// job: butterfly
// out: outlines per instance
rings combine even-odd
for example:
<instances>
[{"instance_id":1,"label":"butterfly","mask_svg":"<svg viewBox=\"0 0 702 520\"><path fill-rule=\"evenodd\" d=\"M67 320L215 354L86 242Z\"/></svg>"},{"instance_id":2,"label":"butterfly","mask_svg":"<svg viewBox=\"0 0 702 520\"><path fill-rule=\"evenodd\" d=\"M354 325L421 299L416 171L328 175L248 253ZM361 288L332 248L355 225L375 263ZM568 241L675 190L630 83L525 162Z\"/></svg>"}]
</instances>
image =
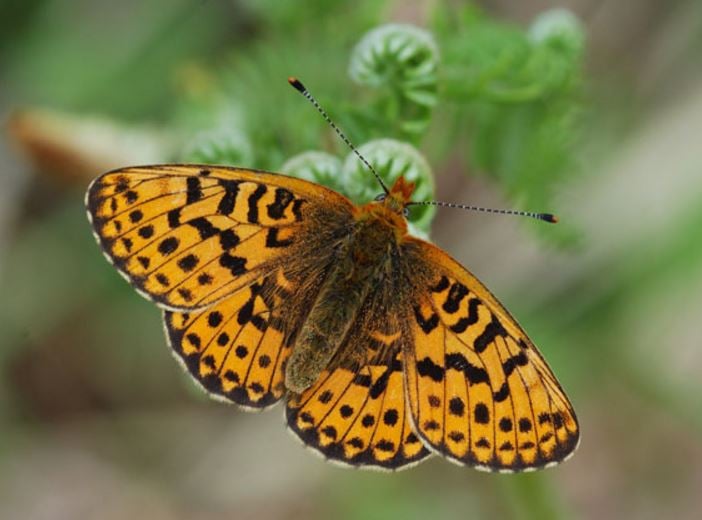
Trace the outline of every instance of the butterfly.
<instances>
[{"instance_id":1,"label":"butterfly","mask_svg":"<svg viewBox=\"0 0 702 520\"><path fill-rule=\"evenodd\" d=\"M489 471L511 472L545 468L569 457L579 441L579 428L573 408L551 370L523 329L482 283L440 248L408 234L405 213L414 185L400 177L381 198L358 206L341 194L311 182L274 173L230 167L174 164L124 168L106 173L91 183L86 195L87 212L104 255L139 292L162 309L168 343L191 376L212 396L252 410L265 409L284 399L287 426L303 443L329 460L350 466L393 470L412 466L435 453L457 463Z\"/></svg>"}]
</instances>

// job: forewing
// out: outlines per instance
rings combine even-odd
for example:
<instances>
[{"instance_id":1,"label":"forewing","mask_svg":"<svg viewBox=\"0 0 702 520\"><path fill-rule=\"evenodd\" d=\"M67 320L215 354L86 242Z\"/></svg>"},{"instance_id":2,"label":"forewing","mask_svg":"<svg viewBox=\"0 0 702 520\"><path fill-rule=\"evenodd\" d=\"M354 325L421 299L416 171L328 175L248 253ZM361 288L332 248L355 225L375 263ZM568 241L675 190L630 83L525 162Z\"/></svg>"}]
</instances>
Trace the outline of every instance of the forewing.
<instances>
[{"instance_id":1,"label":"forewing","mask_svg":"<svg viewBox=\"0 0 702 520\"><path fill-rule=\"evenodd\" d=\"M164 165L126 168L104 174L92 183L86 195L86 203L96 236L106 256L140 293L166 308L186 311L205 308L255 281L285 259L299 243L301 231L325 223L313 221L318 213L349 218L353 207L348 199L322 186L281 175L234 168L192 165Z\"/></svg>"},{"instance_id":2,"label":"forewing","mask_svg":"<svg viewBox=\"0 0 702 520\"><path fill-rule=\"evenodd\" d=\"M410 240L405 247L405 260L418 273L410 317L410 339L407 343L405 373L408 398L416 431L431 449L457 462L492 471L521 471L546 467L566 459L577 446L579 435L578 423L570 402L542 356L518 324L486 288L463 267L438 248L419 240Z\"/></svg>"}]
</instances>

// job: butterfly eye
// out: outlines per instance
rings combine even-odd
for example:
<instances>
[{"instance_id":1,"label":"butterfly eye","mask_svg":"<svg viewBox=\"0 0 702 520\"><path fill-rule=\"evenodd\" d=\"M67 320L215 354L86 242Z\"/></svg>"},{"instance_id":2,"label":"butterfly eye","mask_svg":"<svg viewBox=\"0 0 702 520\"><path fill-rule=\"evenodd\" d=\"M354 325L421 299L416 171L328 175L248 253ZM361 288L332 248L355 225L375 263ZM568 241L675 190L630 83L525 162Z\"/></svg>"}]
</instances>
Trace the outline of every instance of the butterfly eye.
<instances>
[{"instance_id":1,"label":"butterfly eye","mask_svg":"<svg viewBox=\"0 0 702 520\"><path fill-rule=\"evenodd\" d=\"M386 196L386 194L382 193L384 194L378 194L380 195L376 196L374 200L380 202L385 200Z\"/></svg>"},{"instance_id":2,"label":"butterfly eye","mask_svg":"<svg viewBox=\"0 0 702 520\"><path fill-rule=\"evenodd\" d=\"M410 208L408 207L404 207L403 210L403 214L405 218L409 218L410 214Z\"/></svg>"}]
</instances>

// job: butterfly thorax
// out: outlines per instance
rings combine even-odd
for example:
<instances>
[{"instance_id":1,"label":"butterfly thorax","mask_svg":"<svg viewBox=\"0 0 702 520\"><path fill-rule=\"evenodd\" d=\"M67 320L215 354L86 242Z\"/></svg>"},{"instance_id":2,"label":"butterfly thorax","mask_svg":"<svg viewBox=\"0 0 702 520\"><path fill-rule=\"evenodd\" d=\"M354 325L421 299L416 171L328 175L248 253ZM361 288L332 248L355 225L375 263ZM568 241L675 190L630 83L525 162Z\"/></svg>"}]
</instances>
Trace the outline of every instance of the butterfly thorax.
<instances>
[{"instance_id":1,"label":"butterfly thorax","mask_svg":"<svg viewBox=\"0 0 702 520\"><path fill-rule=\"evenodd\" d=\"M302 392L317 380L321 372L333 362L338 363L345 361L339 349L354 323L369 291L382 281L383 277L390 274L393 260L407 231L406 222L402 216L389 208L384 202L374 202L357 208L353 229L347 238L341 243L322 284L319 294L297 336L286 369L286 388L297 393Z\"/></svg>"}]
</instances>

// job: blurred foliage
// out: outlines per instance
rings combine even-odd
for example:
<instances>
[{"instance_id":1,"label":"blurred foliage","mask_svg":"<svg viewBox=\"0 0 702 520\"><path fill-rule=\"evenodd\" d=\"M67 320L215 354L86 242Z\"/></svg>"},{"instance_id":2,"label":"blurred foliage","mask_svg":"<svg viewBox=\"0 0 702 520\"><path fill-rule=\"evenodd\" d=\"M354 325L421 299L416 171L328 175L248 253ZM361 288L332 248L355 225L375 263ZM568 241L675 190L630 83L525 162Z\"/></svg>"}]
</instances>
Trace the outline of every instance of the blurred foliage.
<instances>
[{"instance_id":1,"label":"blurred foliage","mask_svg":"<svg viewBox=\"0 0 702 520\"><path fill-rule=\"evenodd\" d=\"M582 80L581 71L584 47L584 34L577 19L566 10L548 11L537 17L527 31L501 23L487 17L476 8L468 7L457 13L442 10L436 14L434 25L443 52L442 83L444 100L457 106L455 112L449 115L449 142L471 143L464 147L447 145L466 152L468 163L497 180L516 203L525 208L550 208L553 191L559 182L578 173L574 151L582 125L580 121ZM561 226L561 238L573 236Z\"/></svg>"},{"instance_id":2,"label":"blurred foliage","mask_svg":"<svg viewBox=\"0 0 702 520\"><path fill-rule=\"evenodd\" d=\"M424 23L406 24L397 2L308 0L300 3L269 0L205 1L11 0L3 3L0 30L1 103L10 106L49 107L72 116L57 142L75 140L71 149L102 156L102 148L82 139L80 128L118 151L125 165L155 155L155 160L221 163L279 171L325 184L363 203L380 191L373 178L313 108L285 83L290 74L301 78L340 127L389 182L402 172L417 179L419 199L434 198L434 186L451 183L433 176L461 170L494 186L512 206L533 211L569 210L567 199L555 196L562 186L585 180L584 157L593 171L648 117L630 85L597 84L588 94L599 96L599 112L592 110L583 91L592 85L582 72L586 41L579 21L566 10L547 10L521 26L511 25L468 2L427 2ZM599 500L588 495L603 475L612 479L601 487L640 486L641 467L657 443L689 453L701 430L694 376L682 380L667 358L700 338L668 344L680 327L657 321L660 312L678 313L675 305L661 300L672 290L683 292L700 275L699 204L668 209L673 221L635 234L615 225L637 187L627 183L611 216L596 221L585 243L596 250L597 233L621 233L610 240L611 247L628 240L626 249L570 256L567 248L537 257L546 277L515 282L504 292L520 296L506 302L542 347L584 417L584 445L570 464L546 473L515 476L484 476L437 461L398 475L370 475L330 469L314 460L303 468L326 473L305 496L285 498L285 492L266 494L260 502L291 504L341 518L436 516L440 517L562 518ZM193 505L187 492L207 487L223 463L204 459L233 451L242 458L259 444L254 437L237 447L224 441L223 427L245 425L249 417L208 402L170 360L159 326L158 310L138 297L104 260L91 238L82 205L83 192L96 168L72 177L50 175L50 161L41 161L41 176L2 180L19 195L2 230L0 385L1 458L8 459L25 449L50 469L54 465L48 450L33 454L42 442L56 445L53 454L63 452L62 438L73 436L85 450L98 452L102 467L115 466L120 477L147 489L149 478L168 491L185 511L218 509L207 502ZM691 467L670 448L645 469L655 474L638 489L668 505L679 503L675 487ZM275 457L297 455L293 441L263 444L261 458L241 465L262 488L287 465ZM574 238L572 229L535 224L526 228L560 245ZM657 357L630 345L639 328L656 336ZM419 233L429 233L433 208L413 208L412 220ZM507 264L494 270L509 279L516 261L507 254L484 263ZM232 470L218 481L226 498L246 483L231 483ZM115 123L116 134L87 122L93 113ZM22 483L17 466L2 466L0 478ZM671 176L676 157L666 157L659 181ZM477 245L495 228L474 227ZM197 426L210 413L223 415L221 422ZM59 476L75 462L69 450ZM650 207L642 207L632 220L645 220ZM590 148L584 153L578 146L586 131ZM462 245L467 234L454 233L453 246ZM256 463L265 458L278 466L261 468ZM202 414L192 421L187 406ZM656 312L635 314L643 306ZM632 437L630 424L641 425Z\"/></svg>"},{"instance_id":3,"label":"blurred foliage","mask_svg":"<svg viewBox=\"0 0 702 520\"><path fill-rule=\"evenodd\" d=\"M11 6L21 23L8 28L0 54L9 92L17 104L45 105L72 115L52 113L49 127L41 113L22 120L23 136L32 137L43 169L62 157L67 171L82 163L95 176L96 151L111 145L129 157L152 157L161 162L178 161L236 165L283 172L327 185L363 204L381 192L377 182L316 111L284 81L289 74L299 77L389 185L401 174L416 183L415 200L433 200L435 182L432 168L443 170L454 152L463 155L467 171L486 170L515 204L548 208L550 188L572 165L572 152L564 135L575 126L582 40L576 23L538 21L527 31L498 22L470 4L454 7L439 2L432 7L429 27L383 22L389 4L368 0L346 3L317 0L299 4L266 0L227 2L177 0L164 9L162 3L127 1L122 16L106 2L76 2L68 9L63 1L40 0ZM158 330L148 326L158 312L143 302L136 318L129 288L112 274L85 232L79 190L46 180L36 190L36 226L26 222L4 270L14 275L2 281L4 291L20 295L0 316L6 347L1 350L0 364L14 376L5 379L0 409L32 422L77 416L88 410L136 409L195 393L186 378L157 369L171 362L162 348L145 352L130 346L161 342ZM512 495L516 503L531 501L535 517L551 517L538 476L507 482L501 492ZM348 518L362 518L405 481L378 480L368 501L355 507L343 494L331 498L330 508L344 507ZM427 237L436 208L417 205L410 213L412 233ZM83 127L73 114L99 113L116 121L114 128L96 127L87 116ZM133 370L154 376L132 389L123 387ZM53 261L37 274L37 252L50 250ZM390 514L410 514L417 509L409 503L398 510L389 501L384 509ZM76 331L71 323L93 306L90 322ZM349 490L366 495L363 484L351 480ZM78 10L93 23L73 24ZM65 202L55 196L55 189L68 191ZM29 330L34 315L46 317ZM144 122L161 129L144 133ZM130 123L139 142L127 137ZM46 142L52 143L54 153L46 153ZM87 352L73 345L92 345ZM178 389L165 395L158 388ZM41 215L52 215L46 226ZM120 37L128 26L129 38Z\"/></svg>"},{"instance_id":4,"label":"blurred foliage","mask_svg":"<svg viewBox=\"0 0 702 520\"><path fill-rule=\"evenodd\" d=\"M321 96L320 102L353 142L361 144L375 138L391 138L407 144L403 149L389 143L385 153L403 161L425 161L411 146L419 146L434 126L442 126L443 143L430 162L440 169L450 150L464 151L469 171L477 169L490 173L517 205L539 210L550 207L553 188L564 176L576 173L573 144L578 132L580 75L584 36L577 20L566 11L549 11L538 17L527 31L497 22L470 4L458 8L438 3L432 15L432 32L407 24L385 24L370 29L358 39L363 27L377 24L380 3L363 2L350 10L346 4L315 5L312 9L320 13L314 33L310 32L305 16L295 21L295 10L279 12L266 2L256 8L266 21L259 29L267 37L239 45L233 58L214 75L195 75L185 79L190 85L188 103L178 109L181 133L188 142L178 160L247 165L275 171L292 155L306 149L341 155L349 151L313 109L291 96L282 80L292 69L314 93L334 93L333 100ZM305 177L340 190L356 202L365 202L380 189L371 175L364 173L359 162L360 175L347 176L331 183L327 173ZM425 207L413 212L409 220L427 233L433 211ZM430 168L421 167L422 186L434 186ZM417 191L418 200L430 200L434 194L433 189ZM443 116L434 122L435 106L440 108ZM372 157L370 162L380 170L386 169ZM348 77L341 69L348 62ZM356 39L349 58L347 50Z\"/></svg>"}]
</instances>

